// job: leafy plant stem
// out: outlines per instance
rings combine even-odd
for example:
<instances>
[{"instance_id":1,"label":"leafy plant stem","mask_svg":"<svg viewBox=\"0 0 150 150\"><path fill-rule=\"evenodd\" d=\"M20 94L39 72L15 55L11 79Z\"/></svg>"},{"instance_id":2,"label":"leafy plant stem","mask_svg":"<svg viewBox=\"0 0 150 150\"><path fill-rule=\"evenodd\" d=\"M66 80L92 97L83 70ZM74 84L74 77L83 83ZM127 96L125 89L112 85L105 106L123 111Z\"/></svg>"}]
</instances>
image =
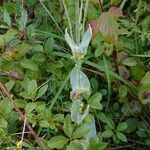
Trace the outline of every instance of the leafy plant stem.
<instances>
[{"instance_id":1,"label":"leafy plant stem","mask_svg":"<svg viewBox=\"0 0 150 150\"><path fill-rule=\"evenodd\" d=\"M110 70L109 71L110 76L111 76L121 81L126 84L126 85L132 89L134 94L137 95L137 88L126 80L114 72ZM85 61L84 63L94 68L99 70L100 71L105 72L105 69L97 64L93 62L89 61ZM71 57L71 55L70 54L66 54L61 52L53 52L52 55L58 56L70 59Z\"/></svg>"}]
</instances>

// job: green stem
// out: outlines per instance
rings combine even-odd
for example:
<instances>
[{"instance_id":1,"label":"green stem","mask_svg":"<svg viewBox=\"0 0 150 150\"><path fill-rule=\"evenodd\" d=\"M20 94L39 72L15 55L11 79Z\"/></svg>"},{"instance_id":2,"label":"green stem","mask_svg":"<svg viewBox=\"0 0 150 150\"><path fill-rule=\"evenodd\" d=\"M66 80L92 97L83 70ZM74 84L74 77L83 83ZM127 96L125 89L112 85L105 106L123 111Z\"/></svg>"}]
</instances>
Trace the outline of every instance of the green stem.
<instances>
[{"instance_id":1,"label":"green stem","mask_svg":"<svg viewBox=\"0 0 150 150\"><path fill-rule=\"evenodd\" d=\"M89 0L86 0L85 9L84 8L85 12L84 10L83 24L83 35L85 30L85 25L87 13L89 2Z\"/></svg>"},{"instance_id":2,"label":"green stem","mask_svg":"<svg viewBox=\"0 0 150 150\"><path fill-rule=\"evenodd\" d=\"M64 0L62 0L63 8L64 6L65 11L68 21L70 33L72 40L73 38L72 27L69 14Z\"/></svg>"},{"instance_id":3,"label":"green stem","mask_svg":"<svg viewBox=\"0 0 150 150\"><path fill-rule=\"evenodd\" d=\"M103 56L103 60L105 69L106 77L107 77L108 89L108 96L107 109L108 111L109 101L110 103L111 91L111 81L110 77L109 70L106 58L104 57L106 56Z\"/></svg>"},{"instance_id":4,"label":"green stem","mask_svg":"<svg viewBox=\"0 0 150 150\"><path fill-rule=\"evenodd\" d=\"M51 104L49 108L51 110L59 97L60 94L69 80L70 78L70 72L62 83L61 86L53 99L49 102L48 101L48 106L50 103L51 101Z\"/></svg>"}]
</instances>

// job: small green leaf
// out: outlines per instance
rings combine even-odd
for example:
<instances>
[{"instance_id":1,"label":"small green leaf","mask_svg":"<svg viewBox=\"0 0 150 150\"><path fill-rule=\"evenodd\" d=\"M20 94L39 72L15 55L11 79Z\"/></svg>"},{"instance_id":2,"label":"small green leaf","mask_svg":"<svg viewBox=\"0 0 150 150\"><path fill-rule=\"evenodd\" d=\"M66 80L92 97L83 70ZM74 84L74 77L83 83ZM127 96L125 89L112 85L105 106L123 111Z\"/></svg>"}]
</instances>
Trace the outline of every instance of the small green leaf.
<instances>
[{"instance_id":1,"label":"small green leaf","mask_svg":"<svg viewBox=\"0 0 150 150\"><path fill-rule=\"evenodd\" d=\"M130 66L131 67L136 65L137 64L137 60L135 58L131 58L129 57L125 59L125 61L124 59L122 63L127 66Z\"/></svg>"},{"instance_id":2,"label":"small green leaf","mask_svg":"<svg viewBox=\"0 0 150 150\"><path fill-rule=\"evenodd\" d=\"M90 130L86 127L82 125L83 126L78 127L73 133L73 137L74 139L84 137L82 136L86 136L86 135L89 131Z\"/></svg>"},{"instance_id":3,"label":"small green leaf","mask_svg":"<svg viewBox=\"0 0 150 150\"><path fill-rule=\"evenodd\" d=\"M68 114L65 119L64 125L63 129L64 127L64 130L65 134L69 137L71 137L73 132L73 128L71 123L71 119Z\"/></svg>"},{"instance_id":4,"label":"small green leaf","mask_svg":"<svg viewBox=\"0 0 150 150\"><path fill-rule=\"evenodd\" d=\"M37 94L36 99L37 99L44 95L48 88L48 85L45 85L39 89Z\"/></svg>"},{"instance_id":5,"label":"small green leaf","mask_svg":"<svg viewBox=\"0 0 150 150\"><path fill-rule=\"evenodd\" d=\"M83 150L82 145L78 143L72 142L68 145L66 150Z\"/></svg>"},{"instance_id":6,"label":"small green leaf","mask_svg":"<svg viewBox=\"0 0 150 150\"><path fill-rule=\"evenodd\" d=\"M123 133L119 132L116 132L116 136L119 137L117 138L124 142L127 142L127 138L126 137Z\"/></svg>"},{"instance_id":7,"label":"small green leaf","mask_svg":"<svg viewBox=\"0 0 150 150\"><path fill-rule=\"evenodd\" d=\"M20 65L23 67L32 71L39 71L39 69L37 65L34 61L28 59L24 59L20 61Z\"/></svg>"},{"instance_id":8,"label":"small green leaf","mask_svg":"<svg viewBox=\"0 0 150 150\"><path fill-rule=\"evenodd\" d=\"M18 23L20 31L23 31L25 28L27 23L28 17L27 11L23 10L21 13L21 17L19 18Z\"/></svg>"},{"instance_id":9,"label":"small green leaf","mask_svg":"<svg viewBox=\"0 0 150 150\"><path fill-rule=\"evenodd\" d=\"M95 93L91 98L90 96L89 103L90 107L96 109L102 109L102 104L101 106L100 102L102 98L102 94L100 93Z\"/></svg>"},{"instance_id":10,"label":"small green leaf","mask_svg":"<svg viewBox=\"0 0 150 150\"><path fill-rule=\"evenodd\" d=\"M45 128L50 126L49 122L46 120L41 120L39 123L41 127L45 127Z\"/></svg>"},{"instance_id":11,"label":"small green leaf","mask_svg":"<svg viewBox=\"0 0 150 150\"><path fill-rule=\"evenodd\" d=\"M29 102L31 103L27 103L27 106L26 104L25 109L26 113L30 113L31 112L36 108L36 104L33 102Z\"/></svg>"},{"instance_id":12,"label":"small green leaf","mask_svg":"<svg viewBox=\"0 0 150 150\"><path fill-rule=\"evenodd\" d=\"M37 53L33 55L32 60L36 62L41 63L45 61L45 55L42 53Z\"/></svg>"},{"instance_id":13,"label":"small green leaf","mask_svg":"<svg viewBox=\"0 0 150 150\"><path fill-rule=\"evenodd\" d=\"M12 104L6 99L2 100L0 102L0 115L5 115L11 112L12 108Z\"/></svg>"},{"instance_id":14,"label":"small green leaf","mask_svg":"<svg viewBox=\"0 0 150 150\"><path fill-rule=\"evenodd\" d=\"M105 130L102 134L102 135L104 138L108 138L112 136L113 134L114 133L110 130Z\"/></svg>"},{"instance_id":15,"label":"small green leaf","mask_svg":"<svg viewBox=\"0 0 150 150\"><path fill-rule=\"evenodd\" d=\"M10 81L5 84L6 88L10 91L14 86L15 84L15 82L11 80L12 81Z\"/></svg>"},{"instance_id":16,"label":"small green leaf","mask_svg":"<svg viewBox=\"0 0 150 150\"><path fill-rule=\"evenodd\" d=\"M7 122L4 118L0 118L0 128L7 128L8 123Z\"/></svg>"},{"instance_id":17,"label":"small green leaf","mask_svg":"<svg viewBox=\"0 0 150 150\"><path fill-rule=\"evenodd\" d=\"M97 57L101 56L104 52L104 46L100 45L99 45L97 49L95 51L95 57Z\"/></svg>"},{"instance_id":18,"label":"small green leaf","mask_svg":"<svg viewBox=\"0 0 150 150\"><path fill-rule=\"evenodd\" d=\"M127 129L127 123L125 122L121 122L123 123L119 123L117 127L117 131L123 131Z\"/></svg>"},{"instance_id":19,"label":"small green leaf","mask_svg":"<svg viewBox=\"0 0 150 150\"><path fill-rule=\"evenodd\" d=\"M121 87L119 89L119 97L122 98L126 97L128 90L127 92L127 87L123 85L121 85Z\"/></svg>"},{"instance_id":20,"label":"small green leaf","mask_svg":"<svg viewBox=\"0 0 150 150\"><path fill-rule=\"evenodd\" d=\"M22 108L24 109L27 103L25 100L21 99L16 99L15 102L17 106L17 107Z\"/></svg>"},{"instance_id":21,"label":"small green leaf","mask_svg":"<svg viewBox=\"0 0 150 150\"><path fill-rule=\"evenodd\" d=\"M31 80L28 85L28 93L31 93L32 98L35 98L37 91L37 84L36 80Z\"/></svg>"},{"instance_id":22,"label":"small green leaf","mask_svg":"<svg viewBox=\"0 0 150 150\"><path fill-rule=\"evenodd\" d=\"M107 118L106 121L107 125L112 129L116 128L115 127L114 121L110 118Z\"/></svg>"},{"instance_id":23,"label":"small green leaf","mask_svg":"<svg viewBox=\"0 0 150 150\"><path fill-rule=\"evenodd\" d=\"M3 15L3 19L6 24L10 27L11 27L11 19L9 14L5 8Z\"/></svg>"},{"instance_id":24,"label":"small green leaf","mask_svg":"<svg viewBox=\"0 0 150 150\"><path fill-rule=\"evenodd\" d=\"M46 42L44 47L44 51L48 54L50 54L53 50L54 43L54 39L51 37L49 38L48 38Z\"/></svg>"},{"instance_id":25,"label":"small green leaf","mask_svg":"<svg viewBox=\"0 0 150 150\"><path fill-rule=\"evenodd\" d=\"M48 142L48 147L54 149L54 148L58 149L62 149L64 146L68 141L68 139L66 137L62 136L55 136L51 138Z\"/></svg>"}]
</instances>

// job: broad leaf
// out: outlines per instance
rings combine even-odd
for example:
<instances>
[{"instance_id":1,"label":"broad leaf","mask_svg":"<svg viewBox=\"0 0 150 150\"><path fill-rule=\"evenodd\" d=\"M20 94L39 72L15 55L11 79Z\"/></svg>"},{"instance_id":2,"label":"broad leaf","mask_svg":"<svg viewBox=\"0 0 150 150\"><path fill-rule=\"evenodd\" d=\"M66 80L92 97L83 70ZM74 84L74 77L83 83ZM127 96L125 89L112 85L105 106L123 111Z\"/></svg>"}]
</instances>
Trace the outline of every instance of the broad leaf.
<instances>
[{"instance_id":1,"label":"broad leaf","mask_svg":"<svg viewBox=\"0 0 150 150\"><path fill-rule=\"evenodd\" d=\"M89 131L89 129L85 126L83 125L79 127L73 132L73 136L71 137L75 138L73 139L80 138L87 135Z\"/></svg>"},{"instance_id":2,"label":"broad leaf","mask_svg":"<svg viewBox=\"0 0 150 150\"><path fill-rule=\"evenodd\" d=\"M51 138L48 142L48 147L54 149L54 148L58 149L62 149L64 146L68 141L68 139L63 136L55 136Z\"/></svg>"},{"instance_id":3,"label":"broad leaf","mask_svg":"<svg viewBox=\"0 0 150 150\"><path fill-rule=\"evenodd\" d=\"M69 115L67 115L64 122L64 128L63 126L65 134L69 137L71 137L73 132L73 128L71 122L71 117L70 119Z\"/></svg>"}]
</instances>

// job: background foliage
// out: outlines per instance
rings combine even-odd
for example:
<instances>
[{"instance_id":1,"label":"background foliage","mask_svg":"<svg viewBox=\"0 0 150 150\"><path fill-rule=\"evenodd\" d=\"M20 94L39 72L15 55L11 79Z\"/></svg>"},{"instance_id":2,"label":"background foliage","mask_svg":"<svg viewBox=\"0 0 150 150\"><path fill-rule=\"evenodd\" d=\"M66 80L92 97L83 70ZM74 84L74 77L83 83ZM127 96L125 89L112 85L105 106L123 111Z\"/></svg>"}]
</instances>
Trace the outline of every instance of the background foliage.
<instances>
[{"instance_id":1,"label":"background foliage","mask_svg":"<svg viewBox=\"0 0 150 150\"><path fill-rule=\"evenodd\" d=\"M76 37L75 28L83 25L76 23L76 16L78 12L76 5L77 1L67 0L65 2L68 13L67 14L63 4L63 0L52 0L48 1L28 0L21 1L17 0L3 0L0 4L0 79L5 85L10 92L18 107L27 118L28 121L32 126L37 135L41 138L45 145L46 149L65 149L70 150L83 149L81 142L83 137L87 135L89 131L84 124L80 125L72 122L69 115L72 102L70 99L70 89L69 74L75 64L71 57L71 52L64 38L64 30L69 27L70 22L72 26L73 36ZM93 32L93 37L88 49L88 53L82 63L82 70L88 77L90 81L92 97L85 98L85 105L80 106L82 111L86 108L86 104L90 106L90 114L85 120L86 123L93 117L95 118L97 137L96 139L90 139L89 149L93 150L114 149L136 149L145 150L150 148L150 119L149 115L150 111L150 53L150 36L149 32L150 26L150 4L148 0L123 0L108 0L104 1L103 5L100 5L98 0L90 0L88 4L87 14L85 19L85 30L91 25ZM0 101L0 149L20 149L21 144L24 149L41 149L35 140L26 128L24 135L23 144L21 139L24 122L21 122L19 116L14 110L14 105L8 101L8 99L1 90ZM86 12L86 4L88 0L83 0L83 12Z\"/></svg>"}]
</instances>

